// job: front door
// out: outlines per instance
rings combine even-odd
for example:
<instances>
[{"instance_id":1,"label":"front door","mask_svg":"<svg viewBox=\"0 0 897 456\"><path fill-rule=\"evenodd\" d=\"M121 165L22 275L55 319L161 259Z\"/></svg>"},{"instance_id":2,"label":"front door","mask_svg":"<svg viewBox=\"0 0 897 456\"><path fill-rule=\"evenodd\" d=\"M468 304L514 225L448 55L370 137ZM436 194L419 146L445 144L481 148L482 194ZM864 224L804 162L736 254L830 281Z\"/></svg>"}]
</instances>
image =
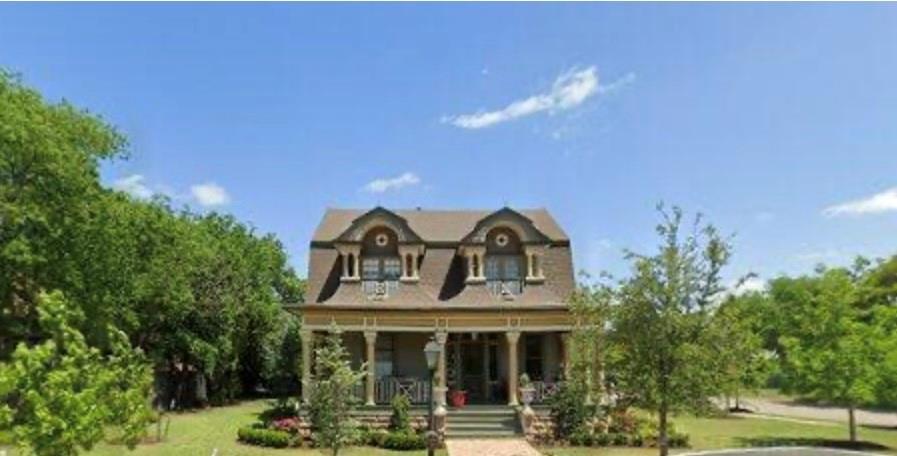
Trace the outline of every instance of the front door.
<instances>
[{"instance_id":1,"label":"front door","mask_svg":"<svg viewBox=\"0 0 897 456\"><path fill-rule=\"evenodd\" d=\"M499 380L497 376L497 339L493 334L452 334L448 343L448 381L450 389L458 389L466 391L469 403L490 403L500 400L495 391Z\"/></svg>"}]
</instances>

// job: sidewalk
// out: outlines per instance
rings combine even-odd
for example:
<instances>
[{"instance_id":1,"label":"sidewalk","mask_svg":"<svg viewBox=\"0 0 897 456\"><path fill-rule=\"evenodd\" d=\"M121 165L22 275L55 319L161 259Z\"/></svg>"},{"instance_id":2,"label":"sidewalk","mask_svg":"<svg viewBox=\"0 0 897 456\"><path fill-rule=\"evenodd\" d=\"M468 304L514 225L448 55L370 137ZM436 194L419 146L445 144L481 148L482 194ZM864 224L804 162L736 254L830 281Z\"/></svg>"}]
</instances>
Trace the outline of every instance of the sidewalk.
<instances>
[{"instance_id":1,"label":"sidewalk","mask_svg":"<svg viewBox=\"0 0 897 456\"><path fill-rule=\"evenodd\" d=\"M847 409L838 407L818 406L798 404L788 401L783 401L755 398L741 399L742 406L758 414L771 415L816 420L833 421L846 423L848 419ZM857 423L861 425L883 427L897 428L897 411L891 413L878 411L858 410L856 412Z\"/></svg>"},{"instance_id":2,"label":"sidewalk","mask_svg":"<svg viewBox=\"0 0 897 456\"><path fill-rule=\"evenodd\" d=\"M540 453L522 438L507 438L503 439L447 439L445 443L448 455L451 456L540 456Z\"/></svg>"}]
</instances>

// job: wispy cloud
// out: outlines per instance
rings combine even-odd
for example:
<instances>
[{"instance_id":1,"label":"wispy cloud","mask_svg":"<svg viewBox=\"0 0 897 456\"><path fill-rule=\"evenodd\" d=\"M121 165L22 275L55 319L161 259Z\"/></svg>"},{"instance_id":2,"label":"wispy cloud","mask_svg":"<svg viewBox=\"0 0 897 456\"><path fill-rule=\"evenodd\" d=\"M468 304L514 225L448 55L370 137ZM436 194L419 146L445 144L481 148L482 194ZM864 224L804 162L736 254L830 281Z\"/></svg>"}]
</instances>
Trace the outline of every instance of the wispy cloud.
<instances>
[{"instance_id":1,"label":"wispy cloud","mask_svg":"<svg viewBox=\"0 0 897 456\"><path fill-rule=\"evenodd\" d=\"M230 202L230 196L224 188L212 182L206 182L208 183L199 184L191 186L190 189L191 194L196 201L201 205L207 207L224 205Z\"/></svg>"},{"instance_id":2,"label":"wispy cloud","mask_svg":"<svg viewBox=\"0 0 897 456\"><path fill-rule=\"evenodd\" d=\"M603 88L599 87L597 71L595 65L584 69L574 68L558 76L549 91L512 102L502 109L452 116L444 116L441 121L464 129L481 129L519 118L542 112L552 113L567 110L580 105L588 99L604 90L615 90L610 86Z\"/></svg>"},{"instance_id":3,"label":"wispy cloud","mask_svg":"<svg viewBox=\"0 0 897 456\"><path fill-rule=\"evenodd\" d=\"M897 187L893 187L882 192L867 197L828 207L823 210L823 214L828 217L832 217L846 215L856 215L875 214L887 212L897 211Z\"/></svg>"},{"instance_id":4,"label":"wispy cloud","mask_svg":"<svg viewBox=\"0 0 897 456\"><path fill-rule=\"evenodd\" d=\"M421 180L417 175L411 172L406 172L401 175L393 178L380 178L372 181L365 185L363 189L370 193L383 193L392 190L399 190L403 188L420 184Z\"/></svg>"},{"instance_id":5,"label":"wispy cloud","mask_svg":"<svg viewBox=\"0 0 897 456\"><path fill-rule=\"evenodd\" d=\"M128 176L117 179L110 186L115 190L124 192L138 198L145 199L150 198L155 192L149 188L143 175L137 174L133 174Z\"/></svg>"}]
</instances>

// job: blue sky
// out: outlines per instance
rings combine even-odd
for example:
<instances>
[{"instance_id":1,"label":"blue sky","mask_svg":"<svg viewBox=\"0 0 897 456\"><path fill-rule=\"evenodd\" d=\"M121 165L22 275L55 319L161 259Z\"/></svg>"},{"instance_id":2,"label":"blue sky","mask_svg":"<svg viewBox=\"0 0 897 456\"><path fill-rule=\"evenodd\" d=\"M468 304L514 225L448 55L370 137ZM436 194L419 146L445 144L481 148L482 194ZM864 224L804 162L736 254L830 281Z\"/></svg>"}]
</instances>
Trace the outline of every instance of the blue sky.
<instances>
[{"instance_id":1,"label":"blue sky","mask_svg":"<svg viewBox=\"0 0 897 456\"><path fill-rule=\"evenodd\" d=\"M844 263L855 254L888 255L897 249L897 5L805 4L308 4L0 4L0 64L17 72L51 99L66 98L109 119L130 137L132 156L104 166L103 181L140 195L162 192L195 209L227 211L284 240L294 265L304 274L308 239L326 206L371 207L549 207L572 237L578 269L624 271L619 249L647 250L654 245L655 204L661 200L703 213L724 232L736 234L731 278L752 270L764 276L809 271L817 262Z\"/></svg>"}]
</instances>

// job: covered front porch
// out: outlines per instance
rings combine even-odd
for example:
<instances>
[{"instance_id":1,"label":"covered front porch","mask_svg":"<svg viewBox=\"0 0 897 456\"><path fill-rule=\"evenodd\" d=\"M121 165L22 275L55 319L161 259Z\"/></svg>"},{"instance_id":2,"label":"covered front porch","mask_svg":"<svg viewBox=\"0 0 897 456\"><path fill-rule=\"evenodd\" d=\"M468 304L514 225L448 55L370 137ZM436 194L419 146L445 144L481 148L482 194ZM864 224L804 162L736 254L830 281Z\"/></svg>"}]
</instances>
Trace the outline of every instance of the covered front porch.
<instances>
[{"instance_id":1,"label":"covered front porch","mask_svg":"<svg viewBox=\"0 0 897 456\"><path fill-rule=\"evenodd\" d=\"M388 404L395 395L406 394L414 404L425 404L429 393L428 373L422 348L432 336L442 346L444 355L433 381L438 386L445 386L450 391L464 391L468 404L513 404L516 399L508 391L516 391L516 386L510 383L511 378L516 379L525 372L533 382L536 392L536 403L540 402L555 389L564 365L564 333L499 333L495 332L445 333L433 336L423 333L368 332L364 333L347 333L343 335L344 342L351 355L352 366L358 369L367 361L368 377L373 376L372 388L369 381L359 385L356 392L366 405Z\"/></svg>"},{"instance_id":2,"label":"covered front porch","mask_svg":"<svg viewBox=\"0 0 897 456\"><path fill-rule=\"evenodd\" d=\"M354 368L366 367L365 381L355 391L367 406L387 405L397 394L406 394L414 404L425 404L429 395L429 374L423 349L429 340L434 340L441 348L433 383L450 391L465 391L468 404L518 404L518 381L520 374L526 373L533 382L536 393L535 403L544 401L556 388L569 362L568 335L572 327L568 309L556 306L509 309L466 307L443 308L421 307L412 309L384 306L373 313L368 309L328 306L308 306L303 309L302 349L303 357L302 382L304 399L313 386L313 346L317 337L335 328L340 331Z\"/></svg>"}]
</instances>

